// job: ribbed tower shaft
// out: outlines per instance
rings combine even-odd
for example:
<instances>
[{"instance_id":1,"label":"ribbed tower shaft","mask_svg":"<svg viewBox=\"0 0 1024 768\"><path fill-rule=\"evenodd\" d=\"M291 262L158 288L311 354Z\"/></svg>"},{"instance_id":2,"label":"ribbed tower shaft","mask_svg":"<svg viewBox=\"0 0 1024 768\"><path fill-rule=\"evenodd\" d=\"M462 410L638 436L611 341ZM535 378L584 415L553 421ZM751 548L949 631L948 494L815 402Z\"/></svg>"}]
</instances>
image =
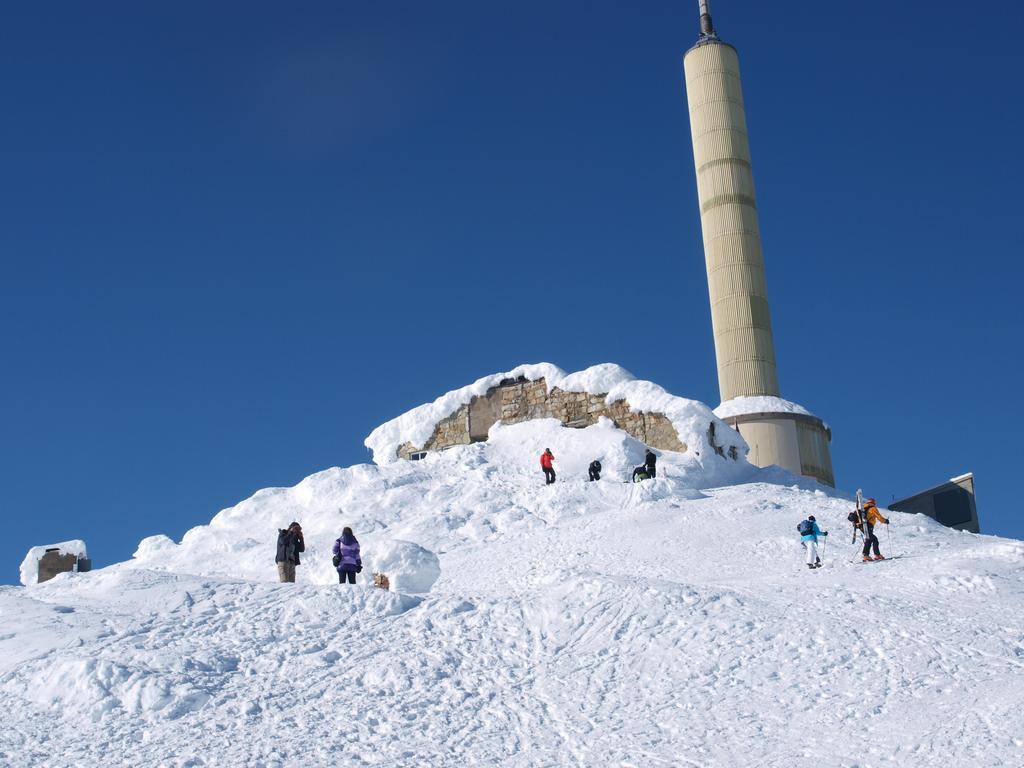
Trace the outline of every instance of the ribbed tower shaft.
<instances>
[{"instance_id":1,"label":"ribbed tower shaft","mask_svg":"<svg viewBox=\"0 0 1024 768\"><path fill-rule=\"evenodd\" d=\"M684 56L684 65L716 355L721 399L725 402L739 396L779 395L779 389L755 194L742 93L738 57L734 48L713 37L703 40Z\"/></svg>"}]
</instances>

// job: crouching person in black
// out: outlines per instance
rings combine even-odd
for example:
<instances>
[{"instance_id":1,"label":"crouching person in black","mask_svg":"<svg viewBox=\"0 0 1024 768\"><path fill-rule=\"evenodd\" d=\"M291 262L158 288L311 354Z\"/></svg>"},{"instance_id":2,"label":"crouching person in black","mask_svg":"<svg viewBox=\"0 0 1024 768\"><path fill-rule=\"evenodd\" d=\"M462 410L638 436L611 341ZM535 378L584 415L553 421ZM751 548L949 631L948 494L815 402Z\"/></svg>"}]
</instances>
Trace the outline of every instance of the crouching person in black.
<instances>
[{"instance_id":1,"label":"crouching person in black","mask_svg":"<svg viewBox=\"0 0 1024 768\"><path fill-rule=\"evenodd\" d=\"M602 466L599 460L593 460L589 466L589 481L596 481L600 480L600 477Z\"/></svg>"}]
</instances>

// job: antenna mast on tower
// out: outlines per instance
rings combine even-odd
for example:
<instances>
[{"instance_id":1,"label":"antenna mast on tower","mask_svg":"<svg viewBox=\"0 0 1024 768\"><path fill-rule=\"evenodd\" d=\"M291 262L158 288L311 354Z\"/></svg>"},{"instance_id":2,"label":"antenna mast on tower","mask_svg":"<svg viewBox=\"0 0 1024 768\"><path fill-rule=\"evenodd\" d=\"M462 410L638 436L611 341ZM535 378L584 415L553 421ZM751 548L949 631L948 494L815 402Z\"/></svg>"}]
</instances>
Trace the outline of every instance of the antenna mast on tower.
<instances>
[{"instance_id":1,"label":"antenna mast on tower","mask_svg":"<svg viewBox=\"0 0 1024 768\"><path fill-rule=\"evenodd\" d=\"M700 35L701 39L717 37L713 25L710 9L710 0L699 0L700 14L700 25L701 31Z\"/></svg>"}]
</instances>

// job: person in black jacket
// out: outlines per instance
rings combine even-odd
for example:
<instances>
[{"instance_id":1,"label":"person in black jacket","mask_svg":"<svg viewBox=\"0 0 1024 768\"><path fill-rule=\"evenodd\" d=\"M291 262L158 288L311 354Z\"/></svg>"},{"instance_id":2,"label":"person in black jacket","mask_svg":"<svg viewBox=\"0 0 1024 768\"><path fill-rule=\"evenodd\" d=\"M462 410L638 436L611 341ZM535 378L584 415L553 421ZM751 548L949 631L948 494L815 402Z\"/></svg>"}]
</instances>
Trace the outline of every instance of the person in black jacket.
<instances>
[{"instance_id":1,"label":"person in black jacket","mask_svg":"<svg viewBox=\"0 0 1024 768\"><path fill-rule=\"evenodd\" d=\"M649 447L646 451L645 460L646 474L652 479L656 478L656 464L657 458L654 452Z\"/></svg>"},{"instance_id":2,"label":"person in black jacket","mask_svg":"<svg viewBox=\"0 0 1024 768\"><path fill-rule=\"evenodd\" d=\"M296 566L300 564L299 553L304 552L304 541L301 527L298 522L292 522L287 529L280 529L277 544L276 561L280 583L294 583L296 579Z\"/></svg>"},{"instance_id":3,"label":"person in black jacket","mask_svg":"<svg viewBox=\"0 0 1024 768\"><path fill-rule=\"evenodd\" d=\"M600 475L602 468L602 466L599 460L593 460L589 466L589 481L595 481L600 480Z\"/></svg>"}]
</instances>

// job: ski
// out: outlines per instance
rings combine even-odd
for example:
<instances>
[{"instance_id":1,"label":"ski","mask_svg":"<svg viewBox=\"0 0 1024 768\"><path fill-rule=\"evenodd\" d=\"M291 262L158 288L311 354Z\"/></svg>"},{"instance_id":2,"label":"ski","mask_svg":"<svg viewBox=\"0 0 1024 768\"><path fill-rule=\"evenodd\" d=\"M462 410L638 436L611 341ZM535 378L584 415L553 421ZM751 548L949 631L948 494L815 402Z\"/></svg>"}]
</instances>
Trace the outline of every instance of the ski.
<instances>
[{"instance_id":1,"label":"ski","mask_svg":"<svg viewBox=\"0 0 1024 768\"><path fill-rule=\"evenodd\" d=\"M861 489L857 489L856 494L856 517L853 523L853 533L851 541L851 544L856 542L858 527L862 519L862 508L863 498Z\"/></svg>"}]
</instances>

